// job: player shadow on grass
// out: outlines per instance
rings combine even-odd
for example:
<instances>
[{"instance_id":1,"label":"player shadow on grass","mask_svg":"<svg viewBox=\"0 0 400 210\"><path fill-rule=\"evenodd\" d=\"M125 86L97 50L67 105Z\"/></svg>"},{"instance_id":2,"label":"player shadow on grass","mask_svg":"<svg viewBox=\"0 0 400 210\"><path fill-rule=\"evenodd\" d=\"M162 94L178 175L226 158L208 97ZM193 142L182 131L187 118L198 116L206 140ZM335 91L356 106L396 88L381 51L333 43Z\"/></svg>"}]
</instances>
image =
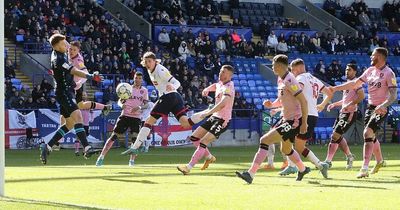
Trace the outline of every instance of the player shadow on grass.
<instances>
[{"instance_id":1,"label":"player shadow on grass","mask_svg":"<svg viewBox=\"0 0 400 210\"><path fill-rule=\"evenodd\" d=\"M134 183L150 184L160 184L157 182L155 182L147 180L134 180L120 179L110 178L106 178L102 180L111 181L123 182Z\"/></svg>"},{"instance_id":2,"label":"player shadow on grass","mask_svg":"<svg viewBox=\"0 0 400 210\"><path fill-rule=\"evenodd\" d=\"M367 189L384 190L389 190L386 188L382 187L378 187L360 186L351 185L339 184L324 184L317 181L309 181L306 183L311 184L321 187L341 188L350 188Z\"/></svg>"},{"instance_id":3,"label":"player shadow on grass","mask_svg":"<svg viewBox=\"0 0 400 210\"><path fill-rule=\"evenodd\" d=\"M363 179L355 179L357 178L351 179L343 179L339 178L331 177L327 179L320 178L308 177L307 178L307 179L318 180L318 181L325 180L339 181L350 182L367 183L387 184L400 184L400 180L383 180L382 178L378 179L370 179L374 177Z\"/></svg>"},{"instance_id":4,"label":"player shadow on grass","mask_svg":"<svg viewBox=\"0 0 400 210\"><path fill-rule=\"evenodd\" d=\"M37 200L20 198L14 197L9 197L8 196L0 198L0 201L4 202L15 203L22 203L32 205L38 205L43 207L44 208L55 208L53 209L64 208L82 209L97 210L104 210L108 208L104 208L89 206L81 205L65 203L51 201Z\"/></svg>"}]
</instances>

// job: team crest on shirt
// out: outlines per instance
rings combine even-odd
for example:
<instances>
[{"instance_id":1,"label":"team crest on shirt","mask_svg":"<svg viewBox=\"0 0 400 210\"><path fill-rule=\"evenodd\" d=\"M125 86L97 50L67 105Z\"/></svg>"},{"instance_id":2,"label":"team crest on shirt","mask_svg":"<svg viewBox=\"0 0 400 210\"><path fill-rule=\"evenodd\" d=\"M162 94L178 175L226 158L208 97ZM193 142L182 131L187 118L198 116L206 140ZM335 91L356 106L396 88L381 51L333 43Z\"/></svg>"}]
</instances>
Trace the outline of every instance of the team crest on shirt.
<instances>
[{"instance_id":1,"label":"team crest on shirt","mask_svg":"<svg viewBox=\"0 0 400 210\"><path fill-rule=\"evenodd\" d=\"M380 73L380 78L383 78L384 77L384 73Z\"/></svg>"},{"instance_id":2,"label":"team crest on shirt","mask_svg":"<svg viewBox=\"0 0 400 210\"><path fill-rule=\"evenodd\" d=\"M145 92L142 90L140 90L140 94L143 94Z\"/></svg>"},{"instance_id":3,"label":"team crest on shirt","mask_svg":"<svg viewBox=\"0 0 400 210\"><path fill-rule=\"evenodd\" d=\"M80 62L79 65L80 69L81 68L85 67L84 64L85 63Z\"/></svg>"},{"instance_id":4,"label":"team crest on shirt","mask_svg":"<svg viewBox=\"0 0 400 210\"><path fill-rule=\"evenodd\" d=\"M291 85L291 89L294 91L297 91L298 90L298 86L296 85Z\"/></svg>"}]
</instances>

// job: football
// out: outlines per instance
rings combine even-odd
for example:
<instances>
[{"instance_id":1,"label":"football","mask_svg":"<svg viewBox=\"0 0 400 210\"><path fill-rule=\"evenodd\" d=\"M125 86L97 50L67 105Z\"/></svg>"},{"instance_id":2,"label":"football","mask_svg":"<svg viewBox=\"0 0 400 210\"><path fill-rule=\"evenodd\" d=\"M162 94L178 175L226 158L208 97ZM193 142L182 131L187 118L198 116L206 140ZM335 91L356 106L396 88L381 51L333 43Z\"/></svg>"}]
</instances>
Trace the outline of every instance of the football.
<instances>
[{"instance_id":1,"label":"football","mask_svg":"<svg viewBox=\"0 0 400 210\"><path fill-rule=\"evenodd\" d=\"M132 94L132 86L130 84L126 83L120 83L116 88L116 92L119 98L125 100L130 98Z\"/></svg>"}]
</instances>

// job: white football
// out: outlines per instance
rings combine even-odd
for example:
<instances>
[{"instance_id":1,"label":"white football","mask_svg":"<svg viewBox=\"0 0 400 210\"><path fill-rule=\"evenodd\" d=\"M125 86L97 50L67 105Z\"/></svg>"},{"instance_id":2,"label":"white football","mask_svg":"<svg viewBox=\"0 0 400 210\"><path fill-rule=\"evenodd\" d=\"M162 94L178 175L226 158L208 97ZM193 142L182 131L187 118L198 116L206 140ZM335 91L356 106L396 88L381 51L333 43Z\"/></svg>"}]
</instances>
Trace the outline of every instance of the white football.
<instances>
[{"instance_id":1,"label":"white football","mask_svg":"<svg viewBox=\"0 0 400 210\"><path fill-rule=\"evenodd\" d=\"M132 95L132 90L133 92L132 86L128 83L120 83L116 88L116 92L119 98L124 100L129 99Z\"/></svg>"}]
</instances>

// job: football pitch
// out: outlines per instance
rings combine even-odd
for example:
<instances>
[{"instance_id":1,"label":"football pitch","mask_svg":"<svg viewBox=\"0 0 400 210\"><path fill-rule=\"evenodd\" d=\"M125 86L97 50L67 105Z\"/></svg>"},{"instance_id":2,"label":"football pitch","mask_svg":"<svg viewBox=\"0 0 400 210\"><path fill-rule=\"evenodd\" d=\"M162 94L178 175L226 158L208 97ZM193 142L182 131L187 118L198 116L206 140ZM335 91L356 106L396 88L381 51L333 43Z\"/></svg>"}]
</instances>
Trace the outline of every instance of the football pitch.
<instances>
[{"instance_id":1,"label":"football pitch","mask_svg":"<svg viewBox=\"0 0 400 210\"><path fill-rule=\"evenodd\" d=\"M118 155L123 149L112 149L106 158L103 167L94 167L96 156L86 161L82 156L76 157L71 149L52 152L46 167L40 164L38 150L6 151L6 198L0 198L0 209L191 209L329 209L400 209L400 144L382 144L382 150L388 166L381 168L378 174L372 175L366 179L359 179L355 177L361 165L362 153L362 145L351 146L351 150L357 156L353 170L348 171L344 169L346 162L343 154L339 149L336 155L332 167L329 171L329 179L323 179L322 175L313 166L311 172L300 182L295 182L295 175L284 177L278 176L278 170L268 172L261 169L251 185L236 177L234 171L248 169L258 146L246 147L237 147L209 148L217 158L217 162L204 171L200 171L202 161L186 177L176 170L176 165L188 162L194 150L194 147L180 148L157 148L138 157L134 167L128 167L128 157ZM325 160L326 146L309 146L321 160ZM275 157L275 167L280 167L282 159L278 151ZM312 167L311 163L307 161L306 165ZM376 161L371 160L372 167Z\"/></svg>"}]
</instances>

